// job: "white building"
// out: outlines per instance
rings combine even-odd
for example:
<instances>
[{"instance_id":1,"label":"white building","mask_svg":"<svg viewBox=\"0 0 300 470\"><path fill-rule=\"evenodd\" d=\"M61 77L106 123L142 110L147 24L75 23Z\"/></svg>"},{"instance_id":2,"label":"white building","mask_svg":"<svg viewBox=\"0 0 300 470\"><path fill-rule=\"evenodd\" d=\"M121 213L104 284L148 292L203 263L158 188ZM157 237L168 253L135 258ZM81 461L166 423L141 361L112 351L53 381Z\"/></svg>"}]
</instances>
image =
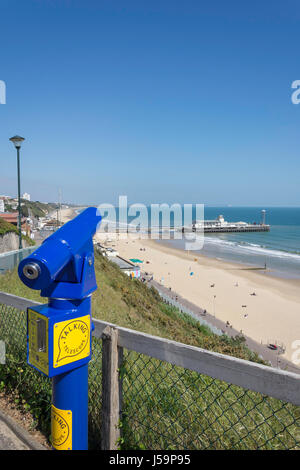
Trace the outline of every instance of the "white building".
<instances>
[{"instance_id":1,"label":"white building","mask_svg":"<svg viewBox=\"0 0 300 470\"><path fill-rule=\"evenodd\" d=\"M29 194L25 192L24 194L23 192L22 198L28 201L32 200L31 199L31 198L30 194Z\"/></svg>"},{"instance_id":2,"label":"white building","mask_svg":"<svg viewBox=\"0 0 300 470\"><path fill-rule=\"evenodd\" d=\"M194 221L192 226L197 229L208 228L238 228L242 226L246 226L249 225L245 222L239 221L241 222L228 222L225 220L223 215L219 215L216 220L210 220Z\"/></svg>"},{"instance_id":3,"label":"white building","mask_svg":"<svg viewBox=\"0 0 300 470\"><path fill-rule=\"evenodd\" d=\"M0 213L3 212L5 212L4 201L3 199L0 199Z\"/></svg>"}]
</instances>

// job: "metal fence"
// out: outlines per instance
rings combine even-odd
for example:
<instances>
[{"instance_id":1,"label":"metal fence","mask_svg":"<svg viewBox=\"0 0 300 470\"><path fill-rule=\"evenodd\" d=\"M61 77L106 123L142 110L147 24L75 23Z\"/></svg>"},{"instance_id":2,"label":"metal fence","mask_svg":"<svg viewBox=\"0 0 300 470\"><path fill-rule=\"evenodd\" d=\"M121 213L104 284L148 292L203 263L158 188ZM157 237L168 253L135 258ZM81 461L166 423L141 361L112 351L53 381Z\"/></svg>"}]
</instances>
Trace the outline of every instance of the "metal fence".
<instances>
[{"instance_id":1,"label":"metal fence","mask_svg":"<svg viewBox=\"0 0 300 470\"><path fill-rule=\"evenodd\" d=\"M31 247L27 247L20 250L16 250L3 253L0 254L0 274L2 274L9 270L13 270L19 263L19 262L33 252L36 248L36 246L29 246Z\"/></svg>"},{"instance_id":2,"label":"metal fence","mask_svg":"<svg viewBox=\"0 0 300 470\"><path fill-rule=\"evenodd\" d=\"M215 334L221 337L224 333L222 330L211 324L211 323L197 315L193 312L193 310L184 305L180 302L169 296L160 290L159 289L159 294L164 301L165 302L175 307L180 311L189 315L198 321L201 325L205 326Z\"/></svg>"},{"instance_id":3,"label":"metal fence","mask_svg":"<svg viewBox=\"0 0 300 470\"><path fill-rule=\"evenodd\" d=\"M300 375L231 357L120 327L94 319L93 355L89 368L89 448L154 449L300 449L299 423L300 419ZM46 433L50 431L51 381L26 365L26 307L35 303L0 292L0 339L6 342L6 366L0 365L0 384L13 392L18 391L20 399L27 403L40 426Z\"/></svg>"}]
</instances>

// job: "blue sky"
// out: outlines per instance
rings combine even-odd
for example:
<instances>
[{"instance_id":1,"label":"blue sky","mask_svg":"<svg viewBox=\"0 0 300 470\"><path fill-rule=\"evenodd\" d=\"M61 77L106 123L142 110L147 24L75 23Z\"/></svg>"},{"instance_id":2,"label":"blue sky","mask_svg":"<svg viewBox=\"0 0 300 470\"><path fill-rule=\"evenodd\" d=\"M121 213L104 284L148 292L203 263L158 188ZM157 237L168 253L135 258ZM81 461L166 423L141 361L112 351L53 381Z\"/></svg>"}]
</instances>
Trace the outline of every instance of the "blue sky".
<instances>
[{"instance_id":1,"label":"blue sky","mask_svg":"<svg viewBox=\"0 0 300 470\"><path fill-rule=\"evenodd\" d=\"M291 83L299 78L300 9L298 0L225 1L161 1L25 0L1 0L0 23L1 56L0 79L5 81L7 89L6 105L0 105L0 194L16 194L16 154L8 138L18 133L26 138L21 152L22 190L30 193L34 200L57 200L59 187L64 201L94 204L105 202L116 203L119 194L127 194L129 203L183 202L192 203L247 205L300 205L299 184L300 161L299 156L300 106L291 103Z\"/></svg>"}]
</instances>

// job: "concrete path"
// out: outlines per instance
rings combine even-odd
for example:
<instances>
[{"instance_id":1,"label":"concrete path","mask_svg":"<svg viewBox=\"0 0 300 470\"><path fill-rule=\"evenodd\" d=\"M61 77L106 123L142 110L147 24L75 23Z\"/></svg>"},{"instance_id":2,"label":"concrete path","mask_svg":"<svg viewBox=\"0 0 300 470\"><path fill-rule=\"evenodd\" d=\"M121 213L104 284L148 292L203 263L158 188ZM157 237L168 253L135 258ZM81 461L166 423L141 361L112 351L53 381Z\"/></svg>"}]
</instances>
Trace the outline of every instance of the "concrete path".
<instances>
[{"instance_id":1,"label":"concrete path","mask_svg":"<svg viewBox=\"0 0 300 470\"><path fill-rule=\"evenodd\" d=\"M44 446L34 440L27 430L22 427L14 420L0 409L0 450L47 450Z\"/></svg>"},{"instance_id":2,"label":"concrete path","mask_svg":"<svg viewBox=\"0 0 300 470\"><path fill-rule=\"evenodd\" d=\"M29 450L29 447L18 438L17 436L5 422L0 418L0 450Z\"/></svg>"}]
</instances>

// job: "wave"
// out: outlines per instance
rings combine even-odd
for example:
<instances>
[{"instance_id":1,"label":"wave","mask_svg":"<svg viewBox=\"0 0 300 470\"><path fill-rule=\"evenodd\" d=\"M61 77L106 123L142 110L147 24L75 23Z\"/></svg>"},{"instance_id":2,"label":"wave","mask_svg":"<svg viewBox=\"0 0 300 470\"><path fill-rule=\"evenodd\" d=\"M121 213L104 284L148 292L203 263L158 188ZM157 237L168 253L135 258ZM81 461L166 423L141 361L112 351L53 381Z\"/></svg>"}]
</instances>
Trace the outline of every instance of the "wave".
<instances>
[{"instance_id":1,"label":"wave","mask_svg":"<svg viewBox=\"0 0 300 470\"><path fill-rule=\"evenodd\" d=\"M210 245L217 245L225 247L236 252L238 249L241 253L250 252L254 254L266 255L278 258L288 258L300 261L300 253L296 251L292 251L276 249L271 248L266 246L253 243L234 241L223 240L218 238L209 237L205 237L204 247L207 242Z\"/></svg>"}]
</instances>

